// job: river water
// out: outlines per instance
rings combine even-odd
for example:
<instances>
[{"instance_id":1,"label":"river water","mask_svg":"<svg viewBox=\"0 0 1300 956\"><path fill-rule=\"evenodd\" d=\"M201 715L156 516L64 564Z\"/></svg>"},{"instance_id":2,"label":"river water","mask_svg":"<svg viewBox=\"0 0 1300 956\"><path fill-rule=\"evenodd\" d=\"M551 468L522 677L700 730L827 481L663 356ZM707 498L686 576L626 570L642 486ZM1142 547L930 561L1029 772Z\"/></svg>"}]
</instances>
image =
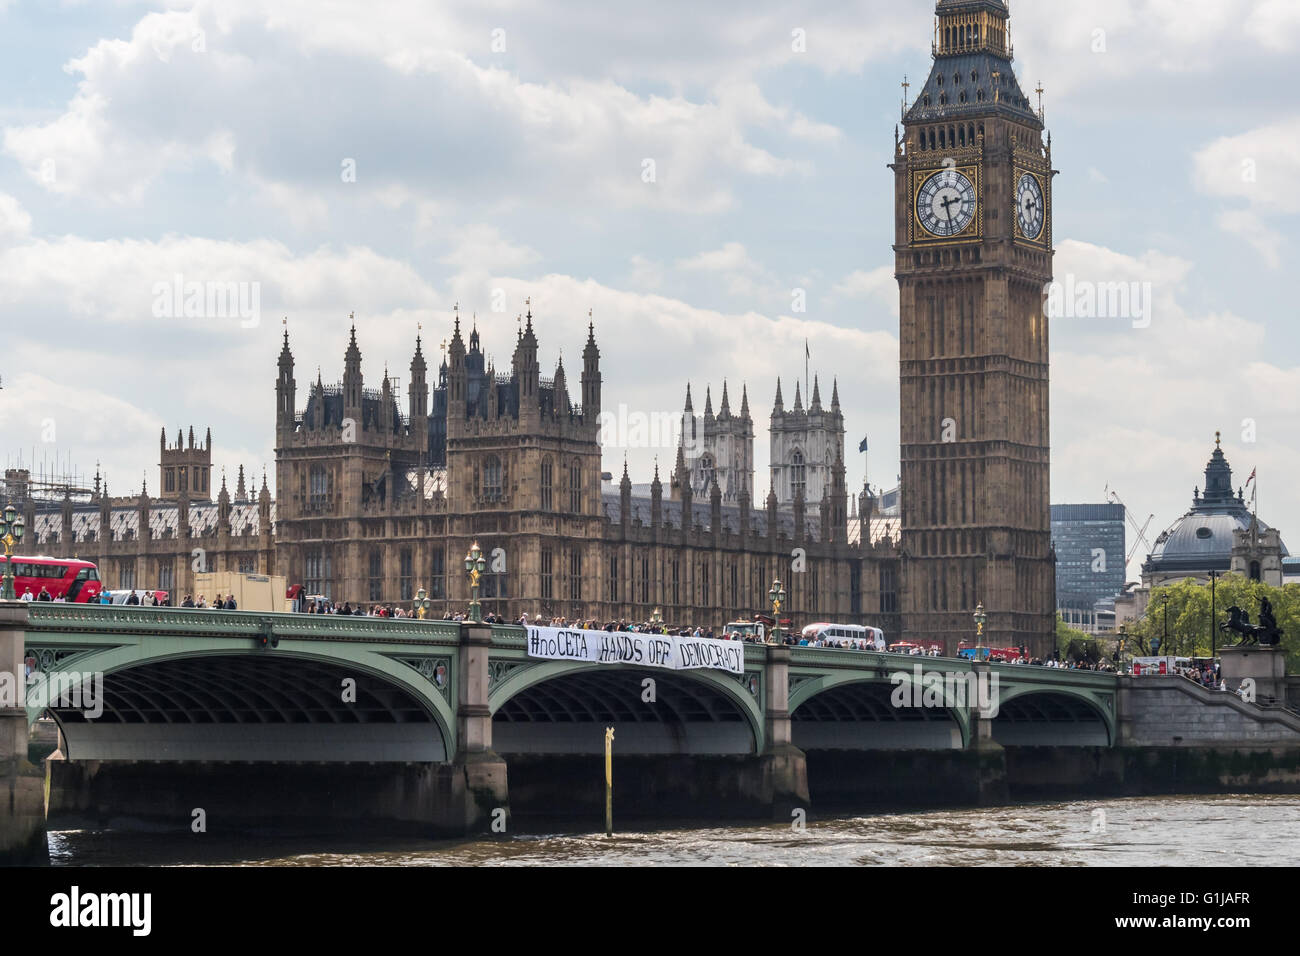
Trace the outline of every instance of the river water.
<instances>
[{"instance_id":1,"label":"river water","mask_svg":"<svg viewBox=\"0 0 1300 956\"><path fill-rule=\"evenodd\" d=\"M1300 796L1214 795L1151 797L1022 805L1008 807L842 816L808 821L801 831L789 824L679 825L670 822L637 825L608 838L601 832L572 832L572 825L550 827L532 823L528 834L455 841L286 837L264 834L241 836L100 830L55 831L48 835L52 865L105 865L416 866L516 865L943 866L1004 865L1039 866L1280 866L1300 863Z\"/></svg>"}]
</instances>

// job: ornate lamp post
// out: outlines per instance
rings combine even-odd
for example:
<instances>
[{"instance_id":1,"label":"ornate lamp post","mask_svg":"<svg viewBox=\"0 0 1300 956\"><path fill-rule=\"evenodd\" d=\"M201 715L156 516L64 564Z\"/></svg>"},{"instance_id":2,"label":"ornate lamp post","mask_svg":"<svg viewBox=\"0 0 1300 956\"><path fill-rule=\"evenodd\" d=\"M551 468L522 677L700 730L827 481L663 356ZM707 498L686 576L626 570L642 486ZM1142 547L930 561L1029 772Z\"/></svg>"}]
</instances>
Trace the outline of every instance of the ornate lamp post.
<instances>
[{"instance_id":1,"label":"ornate lamp post","mask_svg":"<svg viewBox=\"0 0 1300 956\"><path fill-rule=\"evenodd\" d=\"M1118 673L1122 671L1123 657L1127 636L1127 623L1120 625L1117 632L1118 638L1115 656L1116 672Z\"/></svg>"},{"instance_id":2,"label":"ornate lamp post","mask_svg":"<svg viewBox=\"0 0 1300 956\"><path fill-rule=\"evenodd\" d=\"M982 602L979 602L973 614L973 619L976 626L975 651L974 659L979 661L984 627L987 620L987 616Z\"/></svg>"},{"instance_id":3,"label":"ornate lamp post","mask_svg":"<svg viewBox=\"0 0 1300 956\"><path fill-rule=\"evenodd\" d=\"M1166 648L1169 648L1168 620L1168 607L1169 595L1166 593L1162 595L1163 623L1163 643Z\"/></svg>"},{"instance_id":4,"label":"ornate lamp post","mask_svg":"<svg viewBox=\"0 0 1300 956\"><path fill-rule=\"evenodd\" d=\"M1212 610L1210 624L1211 648L1211 659L1217 656L1217 647L1216 620L1217 616L1216 597L1216 582L1221 573L1217 570L1213 570L1208 573L1211 581L1212 605Z\"/></svg>"},{"instance_id":5,"label":"ornate lamp post","mask_svg":"<svg viewBox=\"0 0 1300 956\"><path fill-rule=\"evenodd\" d=\"M468 611L469 620L474 623L482 623L481 607L479 601L479 578L486 568L486 562L478 543L474 542L465 558L465 568L470 577L471 591L471 601Z\"/></svg>"},{"instance_id":6,"label":"ornate lamp post","mask_svg":"<svg viewBox=\"0 0 1300 956\"><path fill-rule=\"evenodd\" d=\"M0 540L4 544L5 569L0 587L0 600L16 600L13 583L12 558L14 548L22 539L25 527L22 517L11 504L4 508L3 518L0 522Z\"/></svg>"},{"instance_id":7,"label":"ornate lamp post","mask_svg":"<svg viewBox=\"0 0 1300 956\"><path fill-rule=\"evenodd\" d=\"M663 623L663 618L661 608L657 605L653 610L650 618L650 622L654 628L659 628Z\"/></svg>"},{"instance_id":8,"label":"ornate lamp post","mask_svg":"<svg viewBox=\"0 0 1300 956\"><path fill-rule=\"evenodd\" d=\"M432 602L426 596L426 592L425 588L421 587L417 590L412 606L415 611L417 618L423 620Z\"/></svg>"},{"instance_id":9,"label":"ornate lamp post","mask_svg":"<svg viewBox=\"0 0 1300 956\"><path fill-rule=\"evenodd\" d=\"M780 581L775 579L768 596L772 603L773 613L773 627L772 642L781 644L780 610L787 597L787 593Z\"/></svg>"}]
</instances>

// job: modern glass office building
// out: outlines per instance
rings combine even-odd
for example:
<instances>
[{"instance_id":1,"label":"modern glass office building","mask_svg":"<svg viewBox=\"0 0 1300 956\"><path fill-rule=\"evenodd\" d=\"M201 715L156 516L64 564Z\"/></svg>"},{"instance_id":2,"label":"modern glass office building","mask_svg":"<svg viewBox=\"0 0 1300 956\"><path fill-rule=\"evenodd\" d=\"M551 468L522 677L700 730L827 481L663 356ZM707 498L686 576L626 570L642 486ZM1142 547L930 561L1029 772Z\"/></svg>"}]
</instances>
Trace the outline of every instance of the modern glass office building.
<instances>
[{"instance_id":1,"label":"modern glass office building","mask_svg":"<svg viewBox=\"0 0 1300 956\"><path fill-rule=\"evenodd\" d=\"M1117 504L1065 504L1051 506L1051 528L1056 557L1056 606L1066 623L1092 633L1098 629L1097 617L1099 609L1113 614L1113 598L1123 592L1126 574L1125 521L1124 506Z\"/></svg>"}]
</instances>

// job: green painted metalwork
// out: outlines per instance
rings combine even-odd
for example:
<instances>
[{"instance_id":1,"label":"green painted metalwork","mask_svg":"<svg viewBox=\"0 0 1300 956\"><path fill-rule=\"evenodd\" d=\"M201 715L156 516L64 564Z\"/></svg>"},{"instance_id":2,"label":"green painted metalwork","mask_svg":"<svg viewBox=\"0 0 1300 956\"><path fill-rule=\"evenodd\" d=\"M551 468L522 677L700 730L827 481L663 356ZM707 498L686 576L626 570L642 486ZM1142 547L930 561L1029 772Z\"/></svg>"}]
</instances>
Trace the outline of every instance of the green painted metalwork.
<instances>
[{"instance_id":1,"label":"green painted metalwork","mask_svg":"<svg viewBox=\"0 0 1300 956\"><path fill-rule=\"evenodd\" d=\"M138 665L180 657L235 654L288 656L356 668L403 688L427 708L444 740L449 758L456 754L456 707L462 631L456 622L368 617L41 603L30 605L25 642L39 669L66 668L107 674ZM909 684L915 681L914 667L919 664L923 673L968 674L971 661L825 648L792 647L788 666L789 712L831 688L861 682L889 684L898 671ZM578 672L609 669L638 670L630 666L530 659L524 628L512 625L493 625L488 665L489 709L494 712L515 695L542 682ZM1026 694L1051 693L1083 701L1103 719L1111 743L1115 742L1117 678L1112 674L1017 665L978 665L998 674L1001 704ZM767 647L746 644L744 675L702 669L672 672L676 678L705 684L733 702L749 722L758 752L763 751ZM965 743L970 740L971 722L967 708L950 710ZM279 644L262 648L260 635L272 634Z\"/></svg>"},{"instance_id":2,"label":"green painted metalwork","mask_svg":"<svg viewBox=\"0 0 1300 956\"><path fill-rule=\"evenodd\" d=\"M291 657L355 668L406 690L432 715L450 758L455 754L454 664L459 654L459 628L455 624L347 616L274 614L179 609L47 604L32 608L26 631L26 647L46 650L75 649L78 653L57 660L59 665L76 663L76 671L107 674L144 664L176 658L227 655L260 655ZM280 644L274 649L261 649L259 636L263 619L269 619ZM439 688L433 679L438 661L446 663L446 686ZM29 722L38 718L41 708L27 708ZM414 653L420 644L438 653L421 655ZM422 658L432 662L426 677L419 665Z\"/></svg>"}]
</instances>

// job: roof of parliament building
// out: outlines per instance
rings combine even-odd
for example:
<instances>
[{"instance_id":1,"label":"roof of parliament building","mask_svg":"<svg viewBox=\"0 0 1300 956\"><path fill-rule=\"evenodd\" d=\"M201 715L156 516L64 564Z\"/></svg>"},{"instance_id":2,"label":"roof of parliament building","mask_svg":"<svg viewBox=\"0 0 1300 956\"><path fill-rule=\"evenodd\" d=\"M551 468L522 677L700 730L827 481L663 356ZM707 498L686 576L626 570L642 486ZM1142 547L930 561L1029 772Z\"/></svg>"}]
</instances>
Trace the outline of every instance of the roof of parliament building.
<instances>
[{"instance_id":1,"label":"roof of parliament building","mask_svg":"<svg viewBox=\"0 0 1300 956\"><path fill-rule=\"evenodd\" d=\"M1250 529L1253 515L1245 503L1244 488L1233 492L1231 468L1216 437L1216 446L1206 466L1204 490L1194 489L1191 509L1157 538L1154 548L1143 567L1145 573L1222 570L1229 570L1233 545L1233 531ZM1269 531L1268 525L1259 520L1259 531ZM1281 553L1285 557L1288 553L1283 544Z\"/></svg>"}]
</instances>

